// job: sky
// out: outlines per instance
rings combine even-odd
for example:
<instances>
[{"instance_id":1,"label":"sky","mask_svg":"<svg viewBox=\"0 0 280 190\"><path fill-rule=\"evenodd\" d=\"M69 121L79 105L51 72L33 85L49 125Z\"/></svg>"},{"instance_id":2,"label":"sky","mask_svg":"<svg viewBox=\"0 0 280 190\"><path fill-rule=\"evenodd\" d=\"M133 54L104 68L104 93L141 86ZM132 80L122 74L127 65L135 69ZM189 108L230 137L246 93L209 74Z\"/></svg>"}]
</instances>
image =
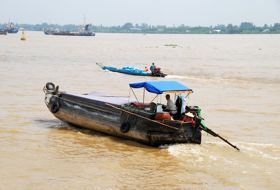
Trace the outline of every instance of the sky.
<instances>
[{"instance_id":1,"label":"sky","mask_svg":"<svg viewBox=\"0 0 280 190\"><path fill-rule=\"evenodd\" d=\"M25 23L32 24L39 24L45 22L52 24L84 24L84 17L86 22L95 25L113 26L118 25L122 25L127 22L135 24L147 23L153 25L160 25L177 26L183 24L189 26L207 26L221 24L231 24L238 25L243 21L252 22L258 26L262 26L268 24L280 23L280 0L0 0L0 23L7 23L9 20L21 24Z\"/></svg>"}]
</instances>

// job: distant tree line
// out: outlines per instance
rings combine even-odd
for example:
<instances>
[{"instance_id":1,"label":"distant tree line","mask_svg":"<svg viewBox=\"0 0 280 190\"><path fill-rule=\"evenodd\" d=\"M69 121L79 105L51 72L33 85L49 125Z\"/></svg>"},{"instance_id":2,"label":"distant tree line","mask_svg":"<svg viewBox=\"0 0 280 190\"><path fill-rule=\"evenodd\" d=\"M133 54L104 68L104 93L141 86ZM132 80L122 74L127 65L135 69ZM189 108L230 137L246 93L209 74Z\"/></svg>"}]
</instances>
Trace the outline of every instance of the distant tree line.
<instances>
[{"instance_id":1,"label":"distant tree line","mask_svg":"<svg viewBox=\"0 0 280 190\"><path fill-rule=\"evenodd\" d=\"M176 26L154 25L144 24L146 23L140 24L135 24L128 22L123 25L117 26L92 25L91 28L94 32L111 33L157 33L162 34L166 33L175 34L280 34L280 23L276 23L272 25L256 26L251 22L242 22L239 26L231 24L225 25L221 24L216 26L198 26L192 27L183 25ZM25 30L36 31L43 31L44 29L48 29L68 31L77 31L82 26L71 24L63 25L43 23L41 24L15 24L20 28L24 28ZM5 28L6 24L0 24L0 29Z\"/></svg>"}]
</instances>

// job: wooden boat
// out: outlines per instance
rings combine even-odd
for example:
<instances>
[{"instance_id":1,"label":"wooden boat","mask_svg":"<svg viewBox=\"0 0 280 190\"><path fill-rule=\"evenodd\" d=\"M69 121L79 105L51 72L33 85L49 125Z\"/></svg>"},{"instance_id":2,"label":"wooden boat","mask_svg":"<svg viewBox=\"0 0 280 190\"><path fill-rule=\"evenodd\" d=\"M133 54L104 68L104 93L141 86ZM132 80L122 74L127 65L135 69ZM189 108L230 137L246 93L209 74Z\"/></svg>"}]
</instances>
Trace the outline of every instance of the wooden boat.
<instances>
[{"instance_id":1,"label":"wooden boat","mask_svg":"<svg viewBox=\"0 0 280 190\"><path fill-rule=\"evenodd\" d=\"M210 129L206 127L201 116L201 109L197 106L185 106L185 98L193 91L189 88L175 81L147 81L149 82L131 83L129 85L137 101L130 100L130 98L113 96L96 93L83 94L79 95L59 91L59 87L49 82L44 86L45 98L45 102L50 111L59 119L70 124L116 136L136 141L153 146L157 146L165 144L182 143L190 143L201 144L201 130L206 132L215 137L219 138L234 148L239 151L240 149L218 134ZM174 93L176 98L177 113L173 115L163 110L163 105L160 103L155 103L152 101L164 93ZM143 88L143 102L140 103L133 90L136 88ZM157 95L150 103L144 103L146 91Z\"/></svg>"},{"instance_id":2,"label":"wooden boat","mask_svg":"<svg viewBox=\"0 0 280 190\"><path fill-rule=\"evenodd\" d=\"M75 32L67 31L51 30L44 30L44 34L48 35L52 35L67 36L95 36L95 33L89 30L90 25L89 24L85 25L80 31Z\"/></svg>"},{"instance_id":3,"label":"wooden boat","mask_svg":"<svg viewBox=\"0 0 280 190\"><path fill-rule=\"evenodd\" d=\"M131 75L145 76L158 77L164 77L168 75L163 73L159 70L157 70L159 71L153 74L150 72L149 71L147 72L143 70L139 69L135 67L131 67L127 66L125 67L119 68L108 66L104 66L104 65L100 63L95 63L99 66L104 70L108 70L108 71L121 73Z\"/></svg>"},{"instance_id":4,"label":"wooden boat","mask_svg":"<svg viewBox=\"0 0 280 190\"><path fill-rule=\"evenodd\" d=\"M84 94L78 95L60 91L58 86L56 86L52 83L47 83L44 88L45 96L45 102L48 108L54 116L61 120L70 124L97 131L111 135L133 140L152 146L157 146L165 144L180 143L192 143L201 144L201 130L199 117L192 117L200 111L198 107L191 107L188 114L180 113L180 117L175 120L169 113L162 110L162 104L153 102L147 103L142 103L131 100L127 97L121 97L106 95L95 93ZM129 85L132 91L135 88L143 88L145 93L147 91L156 95L156 97L164 93L191 94L192 90L178 82L174 81L151 81L149 82L133 83ZM189 113L193 116L188 116Z\"/></svg>"},{"instance_id":5,"label":"wooden boat","mask_svg":"<svg viewBox=\"0 0 280 190\"><path fill-rule=\"evenodd\" d=\"M47 35L51 35L66 36L95 36L95 33L91 32L78 32L62 31L58 31L46 30L43 32Z\"/></svg>"}]
</instances>

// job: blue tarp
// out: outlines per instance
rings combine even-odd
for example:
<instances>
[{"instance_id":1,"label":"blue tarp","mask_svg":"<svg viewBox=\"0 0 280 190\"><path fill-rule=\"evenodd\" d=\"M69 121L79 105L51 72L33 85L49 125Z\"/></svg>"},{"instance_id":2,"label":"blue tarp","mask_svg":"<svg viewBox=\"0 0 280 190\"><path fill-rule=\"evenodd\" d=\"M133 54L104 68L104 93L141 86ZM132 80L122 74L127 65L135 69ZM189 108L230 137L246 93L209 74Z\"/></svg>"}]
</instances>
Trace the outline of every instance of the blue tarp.
<instances>
[{"instance_id":1,"label":"blue tarp","mask_svg":"<svg viewBox=\"0 0 280 190\"><path fill-rule=\"evenodd\" d=\"M184 85L176 81L146 81L148 82L131 83L128 85L132 88L144 88L148 91L152 93L158 94L162 94L163 92L176 91L192 91L191 89Z\"/></svg>"}]
</instances>

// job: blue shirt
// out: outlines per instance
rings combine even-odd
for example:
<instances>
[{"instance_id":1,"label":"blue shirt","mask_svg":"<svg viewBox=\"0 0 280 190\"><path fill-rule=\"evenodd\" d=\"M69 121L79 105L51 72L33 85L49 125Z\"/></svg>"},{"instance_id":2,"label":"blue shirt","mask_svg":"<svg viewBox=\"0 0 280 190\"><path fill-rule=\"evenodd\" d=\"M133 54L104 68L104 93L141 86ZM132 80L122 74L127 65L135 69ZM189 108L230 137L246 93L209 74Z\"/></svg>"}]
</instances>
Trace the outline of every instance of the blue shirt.
<instances>
[{"instance_id":1,"label":"blue shirt","mask_svg":"<svg viewBox=\"0 0 280 190\"><path fill-rule=\"evenodd\" d=\"M150 67L151 72L154 73L155 67L156 66L152 65Z\"/></svg>"}]
</instances>

